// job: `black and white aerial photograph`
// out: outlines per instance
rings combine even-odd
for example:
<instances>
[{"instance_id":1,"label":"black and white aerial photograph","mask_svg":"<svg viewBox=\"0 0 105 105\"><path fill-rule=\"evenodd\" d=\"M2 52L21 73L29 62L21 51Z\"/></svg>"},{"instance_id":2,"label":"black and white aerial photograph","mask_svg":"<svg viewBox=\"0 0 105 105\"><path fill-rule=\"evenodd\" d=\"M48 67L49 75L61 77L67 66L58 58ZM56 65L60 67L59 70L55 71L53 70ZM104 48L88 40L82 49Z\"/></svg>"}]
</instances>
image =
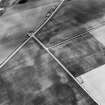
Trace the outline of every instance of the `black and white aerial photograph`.
<instances>
[{"instance_id":1,"label":"black and white aerial photograph","mask_svg":"<svg viewBox=\"0 0 105 105\"><path fill-rule=\"evenodd\" d=\"M105 105L105 0L0 0L0 105Z\"/></svg>"}]
</instances>

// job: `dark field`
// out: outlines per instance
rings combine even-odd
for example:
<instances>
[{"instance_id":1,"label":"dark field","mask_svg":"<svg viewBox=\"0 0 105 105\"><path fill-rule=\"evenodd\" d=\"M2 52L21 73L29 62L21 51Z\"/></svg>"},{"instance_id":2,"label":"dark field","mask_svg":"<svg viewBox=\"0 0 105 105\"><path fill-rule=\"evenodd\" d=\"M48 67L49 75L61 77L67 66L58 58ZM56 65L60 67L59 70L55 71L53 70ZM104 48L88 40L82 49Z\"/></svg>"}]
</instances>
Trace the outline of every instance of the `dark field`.
<instances>
[{"instance_id":1,"label":"dark field","mask_svg":"<svg viewBox=\"0 0 105 105\"><path fill-rule=\"evenodd\" d=\"M30 40L18 53L3 66L0 72L1 76L0 77L0 87L1 85L0 92L0 103L4 105L85 105L97 105L78 85L63 69L46 51L33 40Z\"/></svg>"},{"instance_id":2,"label":"dark field","mask_svg":"<svg viewBox=\"0 0 105 105\"><path fill-rule=\"evenodd\" d=\"M67 42L67 43L65 42L64 44L54 47L50 48L51 52L62 62L75 77L79 76L96 68L100 66L105 64L105 47L99 42L89 33L88 32L82 36Z\"/></svg>"}]
</instances>

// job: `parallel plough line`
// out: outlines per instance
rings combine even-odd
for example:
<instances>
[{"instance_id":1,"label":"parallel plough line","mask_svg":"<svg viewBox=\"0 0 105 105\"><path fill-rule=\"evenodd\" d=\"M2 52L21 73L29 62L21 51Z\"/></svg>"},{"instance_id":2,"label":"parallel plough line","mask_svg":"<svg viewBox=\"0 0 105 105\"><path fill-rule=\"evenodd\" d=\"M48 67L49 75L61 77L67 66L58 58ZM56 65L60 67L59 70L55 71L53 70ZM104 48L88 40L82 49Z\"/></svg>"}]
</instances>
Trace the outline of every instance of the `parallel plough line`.
<instances>
[{"instance_id":1,"label":"parallel plough line","mask_svg":"<svg viewBox=\"0 0 105 105\"><path fill-rule=\"evenodd\" d=\"M70 39L70 35L69 37L65 37L67 38L62 41L58 43L54 44L50 46L47 47L50 49L52 49L56 47L60 47L61 46L69 43L70 41L75 40L79 38L84 38L89 35L85 35L89 32L90 33L92 31L97 30L97 29L102 27L105 26L105 23L101 24L100 22L100 25L95 25L94 27L87 29L87 31L80 34L76 33L78 34L74 34L75 36L71 38ZM65 36L67 35L66 33ZM93 37L94 37L94 36L93 35Z\"/></svg>"}]
</instances>

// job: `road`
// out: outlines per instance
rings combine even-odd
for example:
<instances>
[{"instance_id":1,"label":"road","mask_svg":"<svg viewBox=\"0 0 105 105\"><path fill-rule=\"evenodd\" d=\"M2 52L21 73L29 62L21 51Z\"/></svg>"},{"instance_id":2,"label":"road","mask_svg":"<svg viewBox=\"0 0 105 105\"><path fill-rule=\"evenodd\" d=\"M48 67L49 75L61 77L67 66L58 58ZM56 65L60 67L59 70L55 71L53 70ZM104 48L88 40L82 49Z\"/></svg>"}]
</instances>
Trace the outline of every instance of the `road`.
<instances>
[{"instance_id":1,"label":"road","mask_svg":"<svg viewBox=\"0 0 105 105\"><path fill-rule=\"evenodd\" d=\"M27 32L32 30L34 27L34 30L38 28L38 27L44 20L46 14L49 10L51 8L59 4L58 0L45 0L47 1L40 0L40 1L36 3L38 4L33 3L33 5L28 5L28 3L26 7L26 5L16 6L9 8L8 8L6 13L1 17L0 18L0 26L3 26L0 29L0 52L1 50L0 55L0 63L8 56L19 46L27 39L26 34Z\"/></svg>"}]
</instances>

